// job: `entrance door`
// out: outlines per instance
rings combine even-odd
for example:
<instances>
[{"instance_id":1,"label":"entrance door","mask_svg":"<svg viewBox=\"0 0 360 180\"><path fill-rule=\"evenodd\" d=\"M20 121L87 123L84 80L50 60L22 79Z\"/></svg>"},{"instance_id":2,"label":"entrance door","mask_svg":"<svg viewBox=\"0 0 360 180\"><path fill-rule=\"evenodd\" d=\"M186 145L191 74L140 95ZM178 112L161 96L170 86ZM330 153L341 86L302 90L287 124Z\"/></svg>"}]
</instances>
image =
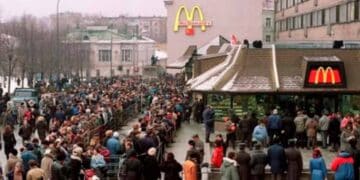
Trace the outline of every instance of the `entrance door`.
<instances>
[{"instance_id":1,"label":"entrance door","mask_svg":"<svg viewBox=\"0 0 360 180\"><path fill-rule=\"evenodd\" d=\"M337 104L338 96L336 95L307 95L305 105L307 113L314 113L319 115L323 113L326 109L327 112L337 112L338 110L337 106L339 105Z\"/></svg>"}]
</instances>

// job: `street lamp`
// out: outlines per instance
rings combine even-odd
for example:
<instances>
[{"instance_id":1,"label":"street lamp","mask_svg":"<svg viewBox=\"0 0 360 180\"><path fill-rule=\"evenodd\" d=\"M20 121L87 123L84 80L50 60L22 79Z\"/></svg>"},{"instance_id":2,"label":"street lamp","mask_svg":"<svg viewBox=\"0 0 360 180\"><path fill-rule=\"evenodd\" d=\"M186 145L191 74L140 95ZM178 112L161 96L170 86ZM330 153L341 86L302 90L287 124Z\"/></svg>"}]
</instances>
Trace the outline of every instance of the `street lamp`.
<instances>
[{"instance_id":1,"label":"street lamp","mask_svg":"<svg viewBox=\"0 0 360 180\"><path fill-rule=\"evenodd\" d=\"M13 58L13 54L10 52L8 55L8 59L9 63L8 68L8 93L10 96L11 84L12 68L12 65L11 65Z\"/></svg>"},{"instance_id":2,"label":"street lamp","mask_svg":"<svg viewBox=\"0 0 360 180\"><path fill-rule=\"evenodd\" d=\"M59 45L60 47L59 43L60 39L59 34L59 9L60 1L62 0L57 0L56 15L56 54L57 70L58 71L57 74L58 77L56 78L60 78L60 69L59 64L60 66L59 57Z\"/></svg>"}]
</instances>

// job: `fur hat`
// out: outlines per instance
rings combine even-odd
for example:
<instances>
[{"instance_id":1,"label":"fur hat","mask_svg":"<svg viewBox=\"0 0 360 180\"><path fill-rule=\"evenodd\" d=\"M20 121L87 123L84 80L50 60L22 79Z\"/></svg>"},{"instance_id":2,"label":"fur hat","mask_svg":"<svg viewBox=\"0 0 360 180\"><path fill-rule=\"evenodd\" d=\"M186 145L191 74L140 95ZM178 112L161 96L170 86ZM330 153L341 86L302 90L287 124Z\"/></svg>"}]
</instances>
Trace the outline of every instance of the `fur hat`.
<instances>
[{"instance_id":1,"label":"fur hat","mask_svg":"<svg viewBox=\"0 0 360 180\"><path fill-rule=\"evenodd\" d=\"M149 156L155 156L156 154L156 148L153 147L149 149L147 153Z\"/></svg>"}]
</instances>

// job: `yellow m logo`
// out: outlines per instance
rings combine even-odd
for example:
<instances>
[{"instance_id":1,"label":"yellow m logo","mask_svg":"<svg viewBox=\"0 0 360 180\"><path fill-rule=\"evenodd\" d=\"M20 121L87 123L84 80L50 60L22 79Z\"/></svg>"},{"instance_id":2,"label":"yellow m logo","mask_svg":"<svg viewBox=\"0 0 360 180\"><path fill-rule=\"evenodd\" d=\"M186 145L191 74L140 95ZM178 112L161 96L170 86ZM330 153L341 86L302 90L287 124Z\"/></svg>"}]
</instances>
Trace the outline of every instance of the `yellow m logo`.
<instances>
[{"instance_id":1,"label":"yellow m logo","mask_svg":"<svg viewBox=\"0 0 360 180\"><path fill-rule=\"evenodd\" d=\"M179 31L179 26L186 26L188 30L191 29L193 29L193 26L198 25L196 26L201 26L201 30L206 32L206 28L207 24L208 23L204 22L204 18L203 13L200 7L198 6L194 6L189 13L188 9L184 6L181 6L178 10L176 16L174 27L174 31L176 32ZM182 12L184 12L186 17L186 21L185 25L183 24L185 23L180 23L180 19ZM194 16L195 18L196 12L200 20L198 21L194 21Z\"/></svg>"},{"instance_id":2,"label":"yellow m logo","mask_svg":"<svg viewBox=\"0 0 360 180\"><path fill-rule=\"evenodd\" d=\"M327 83L327 78L330 72L331 79L331 83L334 84L336 83L335 76L333 69L331 67L327 67L326 70L322 67L319 67L316 72L315 77L315 82L313 83L318 84L319 82L319 76L321 72L322 74L322 83Z\"/></svg>"}]
</instances>

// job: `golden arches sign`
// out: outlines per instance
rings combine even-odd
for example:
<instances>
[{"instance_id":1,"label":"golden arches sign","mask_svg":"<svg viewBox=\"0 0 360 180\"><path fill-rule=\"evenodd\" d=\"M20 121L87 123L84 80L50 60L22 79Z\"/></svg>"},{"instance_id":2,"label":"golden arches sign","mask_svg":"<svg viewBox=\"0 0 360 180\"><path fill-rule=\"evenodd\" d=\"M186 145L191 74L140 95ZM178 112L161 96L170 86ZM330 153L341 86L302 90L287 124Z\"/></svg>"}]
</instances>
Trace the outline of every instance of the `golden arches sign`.
<instances>
[{"instance_id":1,"label":"golden arches sign","mask_svg":"<svg viewBox=\"0 0 360 180\"><path fill-rule=\"evenodd\" d=\"M178 32L180 26L186 26L187 30L191 30L192 34L193 32L193 27L195 26L199 26L201 27L201 31L206 31L206 27L212 25L212 22L210 21L206 21L204 20L204 16L201 8L199 8L201 7L197 5L192 7L191 11L190 11L184 6L180 6L178 10L176 15L175 20L174 29L173 27L174 32ZM186 21L180 21L180 20L182 13L184 13L186 18ZM200 20L194 20L196 14L198 15L199 19ZM187 35L192 35L191 33Z\"/></svg>"},{"instance_id":2,"label":"golden arches sign","mask_svg":"<svg viewBox=\"0 0 360 180\"><path fill-rule=\"evenodd\" d=\"M316 72L315 77L315 82L313 83L318 84L319 82L319 76L321 72L322 74L322 80L323 82L321 83L327 83L327 78L329 72L331 76L331 83L334 84L336 83L335 76L333 69L331 67L327 67L325 70L324 67L319 67Z\"/></svg>"}]
</instances>

